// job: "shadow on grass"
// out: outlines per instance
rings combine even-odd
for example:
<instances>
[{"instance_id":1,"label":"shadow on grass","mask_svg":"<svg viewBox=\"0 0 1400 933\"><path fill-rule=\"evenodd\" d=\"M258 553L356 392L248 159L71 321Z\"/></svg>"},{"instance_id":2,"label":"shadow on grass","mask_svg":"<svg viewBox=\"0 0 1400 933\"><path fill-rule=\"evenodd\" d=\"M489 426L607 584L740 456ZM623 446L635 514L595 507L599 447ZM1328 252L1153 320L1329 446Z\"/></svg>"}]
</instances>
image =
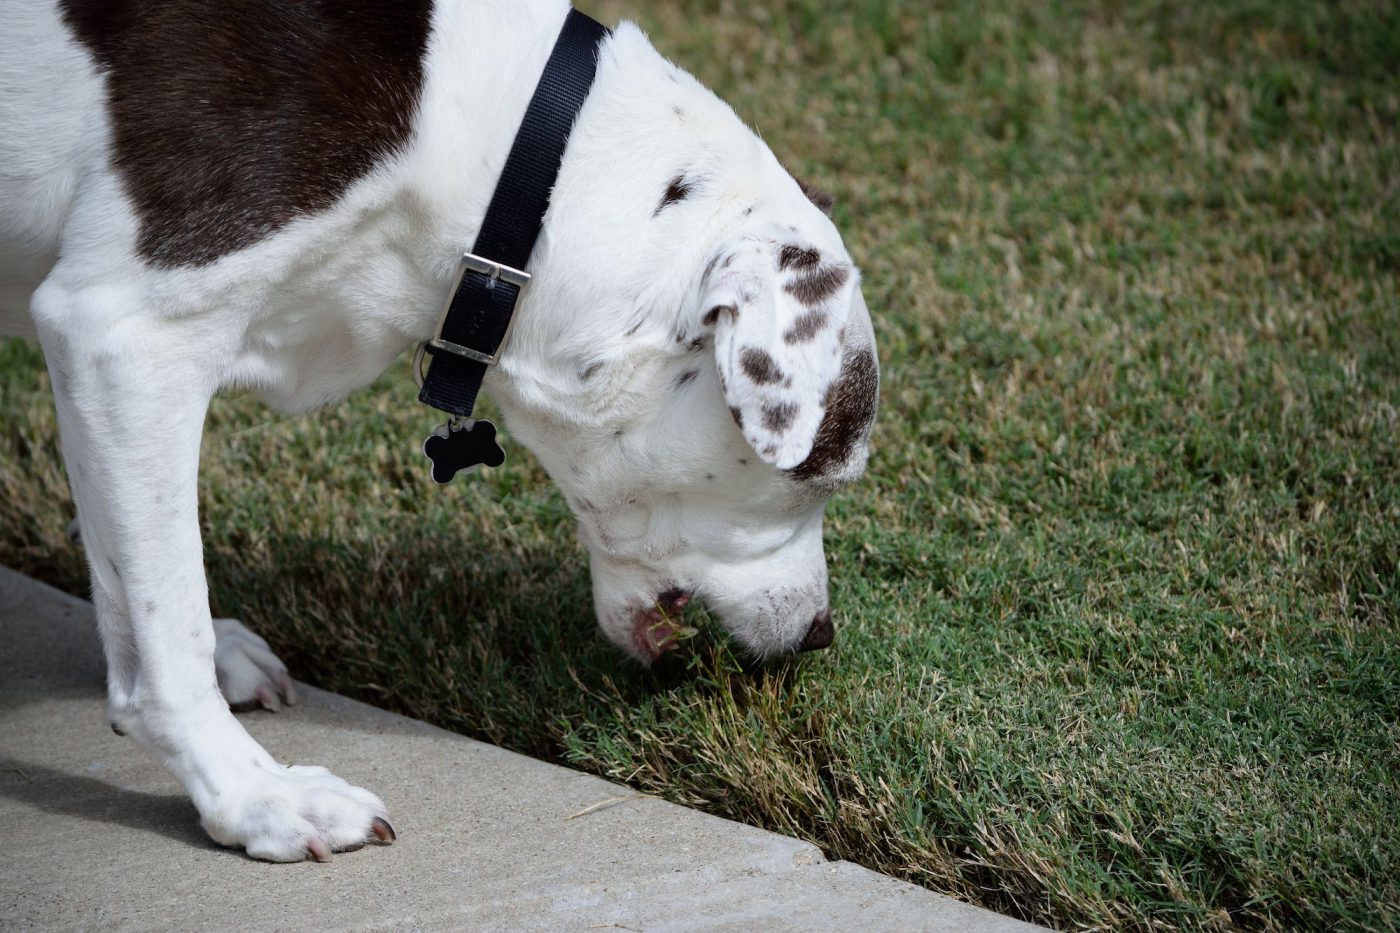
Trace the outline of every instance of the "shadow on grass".
<instances>
[{"instance_id":1,"label":"shadow on grass","mask_svg":"<svg viewBox=\"0 0 1400 933\"><path fill-rule=\"evenodd\" d=\"M567 760L560 742L571 726L596 718L612 719L672 694L729 690L732 678L789 681L797 669L796 657L760 666L743 657L701 607L689 610L687 620L699 630L678 649L646 669L606 641L595 624L587 569L581 560L560 560L567 549L548 537L484 542L416 516L401 515L384 522L381 533L355 540L270 534L243 548L231 539L210 542L210 591L215 613L240 617L272 643L296 678L550 761Z\"/></svg>"}]
</instances>

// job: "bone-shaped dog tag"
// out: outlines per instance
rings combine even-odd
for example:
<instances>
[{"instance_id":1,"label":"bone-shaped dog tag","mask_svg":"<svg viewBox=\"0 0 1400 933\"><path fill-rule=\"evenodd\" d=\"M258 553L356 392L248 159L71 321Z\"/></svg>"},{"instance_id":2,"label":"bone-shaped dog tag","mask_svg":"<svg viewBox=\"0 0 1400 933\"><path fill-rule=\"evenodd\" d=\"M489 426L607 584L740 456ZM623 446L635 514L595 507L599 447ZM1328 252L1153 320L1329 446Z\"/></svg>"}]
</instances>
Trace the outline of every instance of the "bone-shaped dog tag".
<instances>
[{"instance_id":1,"label":"bone-shaped dog tag","mask_svg":"<svg viewBox=\"0 0 1400 933\"><path fill-rule=\"evenodd\" d=\"M497 428L490 420L472 421L454 417L446 424L438 427L424 442L423 451L432 464L431 476L437 484L446 485L461 471L473 471L482 465L497 467L505 462L505 453L497 440Z\"/></svg>"}]
</instances>

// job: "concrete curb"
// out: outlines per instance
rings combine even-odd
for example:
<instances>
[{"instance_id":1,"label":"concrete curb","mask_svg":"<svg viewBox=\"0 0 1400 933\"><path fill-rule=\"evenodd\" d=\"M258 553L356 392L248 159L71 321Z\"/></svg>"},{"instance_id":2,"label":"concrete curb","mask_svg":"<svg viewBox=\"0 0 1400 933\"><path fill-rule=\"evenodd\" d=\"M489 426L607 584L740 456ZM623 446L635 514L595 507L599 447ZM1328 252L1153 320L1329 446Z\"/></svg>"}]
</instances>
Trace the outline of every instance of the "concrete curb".
<instances>
[{"instance_id":1,"label":"concrete curb","mask_svg":"<svg viewBox=\"0 0 1400 933\"><path fill-rule=\"evenodd\" d=\"M0 850L0 928L205 929L618 929L627 930L840 928L1006 932L1038 929L843 862L830 862L812 845L641 796L620 785L528 758L309 687L291 712L243 716L248 729L281 761L321 764L381 795L390 806L400 838L396 845L337 856L331 864L269 865L217 847L203 835L179 786L132 742L112 735L102 719L103 664L89 604L0 567L0 802L6 843Z\"/></svg>"}]
</instances>

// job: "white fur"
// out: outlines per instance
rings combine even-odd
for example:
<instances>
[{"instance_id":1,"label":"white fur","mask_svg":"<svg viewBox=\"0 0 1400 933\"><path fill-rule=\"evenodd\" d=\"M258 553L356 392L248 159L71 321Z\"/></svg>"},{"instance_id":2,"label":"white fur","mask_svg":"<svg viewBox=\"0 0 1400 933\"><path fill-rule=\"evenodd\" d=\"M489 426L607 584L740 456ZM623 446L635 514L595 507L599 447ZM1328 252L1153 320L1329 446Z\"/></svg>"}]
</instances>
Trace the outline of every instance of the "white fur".
<instances>
[{"instance_id":1,"label":"white fur","mask_svg":"<svg viewBox=\"0 0 1400 933\"><path fill-rule=\"evenodd\" d=\"M110 163L104 80L47 5L1 0L0 62L0 331L38 334L47 359L109 667L109 719L159 756L184 783L214 839L265 859L288 860L365 840L385 807L376 797L319 769L288 769L271 760L229 712L219 682L233 700L290 695L284 670L256 635L209 617L197 517L196 477L201 429L209 398L228 385L252 386L284 410L324 405L373 380L407 347L429 335L461 249L472 243L518 123L568 7L563 1L441 3L435 14L420 111L408 149L353 185L334 207L203 267L152 268L135 251L139 222ZM531 268L536 280L519 307L511 345L487 383L515 437L535 451L574 507L591 558L597 614L607 636L644 661L656 652L637 638L660 593L675 588L702 595L737 639L760 656L791 651L827 604L820 496L778 472L804 460L840 362L839 323L849 346L871 344L871 329L855 276L828 307L833 323L821 340L794 349L780 339L799 309L784 292L775 252L783 242L815 248L829 261L850 264L835 228L729 108L657 54L635 27L624 23L602 49L598 78L573 134ZM742 382L734 354L750 344L767 348L793 376L792 385L764 388ZM783 435L739 432L727 411L732 404L753 425L776 399L799 407L792 429ZM697 182L691 197L657 212L660 194L679 171ZM719 302L740 306L738 318L706 326L705 312ZM864 439L834 480L851 480L864 466ZM739 255L727 270L704 276L712 258Z\"/></svg>"}]
</instances>

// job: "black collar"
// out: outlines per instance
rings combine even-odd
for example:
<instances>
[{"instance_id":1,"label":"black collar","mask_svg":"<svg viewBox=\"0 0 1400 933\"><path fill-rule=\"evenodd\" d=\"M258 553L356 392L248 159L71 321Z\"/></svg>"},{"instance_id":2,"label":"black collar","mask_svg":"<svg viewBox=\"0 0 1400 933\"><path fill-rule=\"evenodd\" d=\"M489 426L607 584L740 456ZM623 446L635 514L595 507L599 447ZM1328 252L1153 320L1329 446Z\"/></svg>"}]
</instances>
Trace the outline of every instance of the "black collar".
<instances>
[{"instance_id":1,"label":"black collar","mask_svg":"<svg viewBox=\"0 0 1400 933\"><path fill-rule=\"evenodd\" d=\"M546 212L572 126L594 82L599 44L609 34L605 27L576 10L570 10L521 124L473 248L461 259L455 287L444 308L435 336L421 345L413 368L421 380L420 401L453 416L424 443L424 451L433 462L433 479L440 483L449 482L458 471L483 464L497 466L505 460L490 422L472 422L471 414L488 366L496 365L508 339L516 303L531 279L526 269ZM425 373L422 368L424 354L432 355Z\"/></svg>"}]
</instances>

